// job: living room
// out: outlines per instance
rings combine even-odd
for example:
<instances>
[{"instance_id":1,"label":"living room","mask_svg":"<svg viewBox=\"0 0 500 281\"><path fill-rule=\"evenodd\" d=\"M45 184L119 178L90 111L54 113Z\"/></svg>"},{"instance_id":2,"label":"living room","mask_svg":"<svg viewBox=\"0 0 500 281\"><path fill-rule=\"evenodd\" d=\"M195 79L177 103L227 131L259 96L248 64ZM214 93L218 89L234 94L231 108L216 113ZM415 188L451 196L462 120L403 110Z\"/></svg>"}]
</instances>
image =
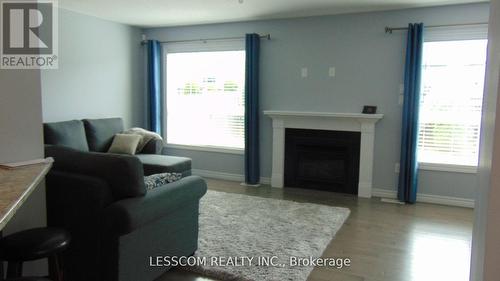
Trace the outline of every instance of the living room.
<instances>
[{"instance_id":1,"label":"living room","mask_svg":"<svg viewBox=\"0 0 500 281\"><path fill-rule=\"evenodd\" d=\"M498 139L495 130L500 55L500 1L312 1L308 2L218 1L208 5L202 1L126 2L61 0L51 8L51 56L40 51L39 56L56 60L56 64L30 67L3 58L15 57L4 42L0 81L3 86L0 100L0 162L7 166L38 158L38 164L0 170L2 189L12 188L20 179L10 174L41 165L48 166L19 195L3 202L1 256L9 280L23 276L44 276L56 280L498 280L498 191ZM61 239L56 259L50 256L10 260L7 249L29 245L12 239L20 231L32 229L29 240L38 241L47 235ZM44 39L49 30L43 28L29 35ZM39 0L39 15L46 21L48 17ZM13 39L16 29L1 29ZM16 6L5 22L13 22ZM4 12L12 1L1 1Z\"/></svg>"}]
</instances>

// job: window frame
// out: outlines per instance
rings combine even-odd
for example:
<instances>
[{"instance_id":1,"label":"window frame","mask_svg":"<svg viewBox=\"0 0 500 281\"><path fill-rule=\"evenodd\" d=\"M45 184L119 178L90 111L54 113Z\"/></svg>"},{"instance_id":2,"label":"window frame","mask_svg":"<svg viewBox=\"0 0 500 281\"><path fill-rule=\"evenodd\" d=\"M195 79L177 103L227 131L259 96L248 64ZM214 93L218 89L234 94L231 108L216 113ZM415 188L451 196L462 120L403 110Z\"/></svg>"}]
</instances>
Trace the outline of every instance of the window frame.
<instances>
[{"instance_id":1,"label":"window frame","mask_svg":"<svg viewBox=\"0 0 500 281\"><path fill-rule=\"evenodd\" d=\"M167 75L167 54L172 53L207 52L214 51L245 51L245 40L237 38L239 39L227 39L204 41L203 40L183 42L175 42L162 45L162 68L163 90L162 88L164 106L163 123L163 132L167 133L168 114L167 109L167 89L166 85ZM229 154L244 155L244 148L237 148L217 146L207 145L193 145L170 143L167 142L169 136L164 136L164 145L166 148L196 151L213 152Z\"/></svg>"},{"instance_id":2,"label":"window frame","mask_svg":"<svg viewBox=\"0 0 500 281\"><path fill-rule=\"evenodd\" d=\"M424 44L428 42L462 41L469 40L488 40L488 24L473 24L475 25L450 27L439 27L431 29L425 31L424 40ZM473 174L477 174L478 170L479 160L477 165L461 165L457 164L441 163L419 162L419 170L449 172Z\"/></svg>"}]
</instances>

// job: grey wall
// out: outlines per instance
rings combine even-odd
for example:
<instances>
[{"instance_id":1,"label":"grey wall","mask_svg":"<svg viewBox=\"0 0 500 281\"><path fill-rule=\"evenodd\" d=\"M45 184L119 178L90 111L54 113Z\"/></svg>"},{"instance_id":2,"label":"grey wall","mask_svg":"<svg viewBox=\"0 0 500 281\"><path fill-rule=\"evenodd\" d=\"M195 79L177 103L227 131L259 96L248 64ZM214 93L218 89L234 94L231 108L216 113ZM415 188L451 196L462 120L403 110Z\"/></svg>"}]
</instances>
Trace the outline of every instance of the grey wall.
<instances>
[{"instance_id":1,"label":"grey wall","mask_svg":"<svg viewBox=\"0 0 500 281\"><path fill-rule=\"evenodd\" d=\"M145 31L149 39L174 40L241 36L245 33L256 32L262 34L271 33L273 40L261 42L261 110L289 110L343 112L360 112L363 105L370 104L377 105L379 112L384 114L384 119L377 124L375 149L374 188L395 190L397 183L397 175L394 170L399 157L401 107L398 103L399 87L403 80L402 72L404 61L405 32L396 32L391 35L384 33L384 26L405 26L410 22L423 22L428 25L488 21L488 4L478 4L419 9L294 19L149 29ZM420 181L420 192L430 194L468 198L472 198L476 188L476 175L422 171ZM239 174L243 174L243 157L239 155L226 155L217 153L171 149L168 153L193 157L193 168ZM261 114L261 164L262 176L271 177L271 155L272 131L270 119ZM309 67L309 77L305 79L300 77L300 67ZM333 80L327 76L329 66L336 66L336 76Z\"/></svg>"},{"instance_id":2,"label":"grey wall","mask_svg":"<svg viewBox=\"0 0 500 281\"><path fill-rule=\"evenodd\" d=\"M114 117L123 117L125 122L126 126L142 126L144 122L143 112L144 98L143 82L144 80L142 47L140 46L141 34L140 29L99 19L69 11L60 8L59 13L59 70L42 71L42 86L43 122L51 122L72 119Z\"/></svg>"},{"instance_id":3,"label":"grey wall","mask_svg":"<svg viewBox=\"0 0 500 281\"><path fill-rule=\"evenodd\" d=\"M42 135L41 120L42 116L41 109L40 84L40 70L6 70L0 69L0 102L0 162L22 161L43 157Z\"/></svg>"},{"instance_id":4,"label":"grey wall","mask_svg":"<svg viewBox=\"0 0 500 281\"><path fill-rule=\"evenodd\" d=\"M0 70L0 163L38 159L43 157L41 98L40 93L40 70ZM45 186L42 182L35 190L3 230L5 235L19 230L46 225ZM26 264L25 272L30 275L46 274L46 262L35 262Z\"/></svg>"}]
</instances>

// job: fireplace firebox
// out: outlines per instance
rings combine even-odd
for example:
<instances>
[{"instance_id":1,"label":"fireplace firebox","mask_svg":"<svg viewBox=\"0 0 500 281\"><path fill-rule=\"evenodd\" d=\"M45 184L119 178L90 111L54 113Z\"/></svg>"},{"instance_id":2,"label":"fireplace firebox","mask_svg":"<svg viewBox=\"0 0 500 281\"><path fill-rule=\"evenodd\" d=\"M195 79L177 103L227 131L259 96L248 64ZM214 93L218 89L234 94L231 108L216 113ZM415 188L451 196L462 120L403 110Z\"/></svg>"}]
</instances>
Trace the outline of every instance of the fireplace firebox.
<instances>
[{"instance_id":1,"label":"fireplace firebox","mask_svg":"<svg viewBox=\"0 0 500 281\"><path fill-rule=\"evenodd\" d=\"M285 187L293 187L322 190L343 193L354 194L358 194L360 148L361 132L297 129L286 128L285 132L285 156L284 179Z\"/></svg>"}]
</instances>

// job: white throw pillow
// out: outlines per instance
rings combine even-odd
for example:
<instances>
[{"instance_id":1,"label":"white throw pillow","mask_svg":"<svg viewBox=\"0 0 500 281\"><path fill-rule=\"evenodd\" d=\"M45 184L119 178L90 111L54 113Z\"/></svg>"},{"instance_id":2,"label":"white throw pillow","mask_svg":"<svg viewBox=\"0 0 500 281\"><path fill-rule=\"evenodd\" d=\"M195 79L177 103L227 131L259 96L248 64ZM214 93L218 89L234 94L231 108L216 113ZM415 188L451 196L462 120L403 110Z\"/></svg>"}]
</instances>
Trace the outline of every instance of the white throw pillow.
<instances>
[{"instance_id":1,"label":"white throw pillow","mask_svg":"<svg viewBox=\"0 0 500 281\"><path fill-rule=\"evenodd\" d=\"M112 145L110 147L108 151L110 153L125 154L134 155L136 151L138 145L141 140L142 137L138 135L124 134L116 134L113 139Z\"/></svg>"}]
</instances>

